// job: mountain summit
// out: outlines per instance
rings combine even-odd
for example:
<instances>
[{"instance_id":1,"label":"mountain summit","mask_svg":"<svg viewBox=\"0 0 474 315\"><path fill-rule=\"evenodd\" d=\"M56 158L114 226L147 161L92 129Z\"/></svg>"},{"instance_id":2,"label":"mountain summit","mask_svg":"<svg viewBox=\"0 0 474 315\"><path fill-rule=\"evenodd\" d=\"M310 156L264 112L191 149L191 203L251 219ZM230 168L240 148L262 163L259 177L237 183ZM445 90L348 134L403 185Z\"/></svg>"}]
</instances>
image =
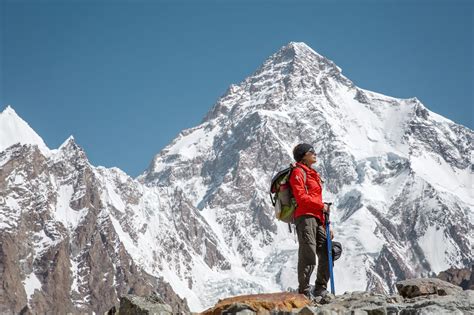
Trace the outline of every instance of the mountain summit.
<instances>
[{"instance_id":1,"label":"mountain summit","mask_svg":"<svg viewBox=\"0 0 474 315\"><path fill-rule=\"evenodd\" d=\"M16 143L31 144L38 145L41 151L45 152L49 151L43 140L41 138L23 119L19 117L13 108L9 104L0 114L0 151L2 151L8 147Z\"/></svg>"},{"instance_id":2,"label":"mountain summit","mask_svg":"<svg viewBox=\"0 0 474 315\"><path fill-rule=\"evenodd\" d=\"M26 307L40 313L53 307L56 312L103 312L115 304L118 296L128 292L147 293L156 290L171 304L184 310L198 311L215 304L218 299L238 294L281 291L296 286L297 245L287 226L275 219L269 196L269 185L272 174L292 162L292 148L301 141L314 144L318 157L316 168L325 180L323 198L333 202L332 220L337 240L343 244L344 252L334 268L337 292L357 290L393 292L397 280L433 274L451 267L468 266L474 258L471 250L474 237L471 151L474 132L432 112L417 99L397 99L359 88L342 75L341 69L303 43L291 42L268 58L256 72L238 84L230 86L198 126L183 131L167 146L153 158L148 169L135 180L116 168L108 169L90 165L84 151L71 139L48 155L27 143L21 146L13 135L0 133L0 143L13 144L0 152L0 214L0 274L4 286L14 289L0 293L0 304L17 313ZM18 119L10 117L0 128Z\"/></svg>"},{"instance_id":3,"label":"mountain summit","mask_svg":"<svg viewBox=\"0 0 474 315\"><path fill-rule=\"evenodd\" d=\"M344 257L335 266L336 286L340 291L369 289L392 292L396 280L438 272L450 266L465 266L472 260L471 246L473 238L472 210L474 200L468 184L472 179L469 156L473 135L472 131L430 111L417 98L397 99L359 88L343 75L340 68L302 43L290 43L268 58L257 71L238 85L232 85L217 102L200 125L184 131L154 158L149 168L138 180L146 185L180 192L186 203L197 207L219 241L216 248L224 258L229 270L209 271L204 280L194 262L188 275L201 301L221 297L229 286L237 293L287 289L296 285L296 245L286 226L275 220L268 193L270 179L274 172L292 162L292 148L299 142L313 143L318 153L317 169L325 179L324 199L335 203L333 219L337 239L343 243L345 250Z\"/></svg>"}]
</instances>

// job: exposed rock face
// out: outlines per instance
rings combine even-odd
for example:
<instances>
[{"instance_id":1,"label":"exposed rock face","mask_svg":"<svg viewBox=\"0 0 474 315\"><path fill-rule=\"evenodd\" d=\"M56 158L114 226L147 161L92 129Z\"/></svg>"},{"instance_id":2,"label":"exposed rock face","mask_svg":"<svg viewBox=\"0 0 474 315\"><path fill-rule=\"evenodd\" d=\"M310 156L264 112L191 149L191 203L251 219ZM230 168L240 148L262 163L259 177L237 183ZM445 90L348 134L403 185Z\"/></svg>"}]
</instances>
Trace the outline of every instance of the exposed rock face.
<instances>
[{"instance_id":1,"label":"exposed rock face","mask_svg":"<svg viewBox=\"0 0 474 315\"><path fill-rule=\"evenodd\" d=\"M60 314L86 312L103 313L118 301L118 297L127 293L146 295L155 290L161 293L168 303L187 311L186 301L177 296L169 284L159 277L150 275L136 264L124 246L113 223L116 218L110 213L117 210L109 208L108 201L104 196L103 175L114 176L113 172L104 169L98 171L88 163L85 153L71 139L55 152L45 156L35 145L15 145L0 153L0 182L2 203L0 210L2 228L0 234L0 313L19 313L23 310L30 310L34 313L51 313ZM139 193L133 189L133 185L127 185L127 190L131 191L128 202L132 204ZM122 196L127 197L126 190Z\"/></svg>"},{"instance_id":2,"label":"exposed rock face","mask_svg":"<svg viewBox=\"0 0 474 315\"><path fill-rule=\"evenodd\" d=\"M438 274L437 278L448 282L461 287L465 290L469 289L474 290L474 263L471 268L471 269L467 268L459 269L455 268L451 268Z\"/></svg>"}]
</instances>

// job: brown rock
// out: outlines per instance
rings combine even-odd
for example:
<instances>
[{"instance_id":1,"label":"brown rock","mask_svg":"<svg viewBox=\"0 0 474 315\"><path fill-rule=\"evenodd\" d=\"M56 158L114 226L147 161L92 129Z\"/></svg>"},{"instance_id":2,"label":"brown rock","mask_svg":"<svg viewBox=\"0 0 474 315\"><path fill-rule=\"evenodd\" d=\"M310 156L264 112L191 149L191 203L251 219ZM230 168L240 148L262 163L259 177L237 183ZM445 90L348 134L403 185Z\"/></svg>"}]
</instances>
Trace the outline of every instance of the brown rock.
<instances>
[{"instance_id":1,"label":"brown rock","mask_svg":"<svg viewBox=\"0 0 474 315\"><path fill-rule=\"evenodd\" d=\"M0 235L0 314L19 313L27 304L27 298L21 282L22 280L20 270L17 246L15 240L11 235L6 234L4 235Z\"/></svg>"},{"instance_id":2,"label":"brown rock","mask_svg":"<svg viewBox=\"0 0 474 315\"><path fill-rule=\"evenodd\" d=\"M312 303L304 295L295 293L285 292L280 293L248 295L238 296L221 300L213 307L200 314L203 315L220 315L222 311L227 309L233 305L238 303L247 305L249 308L258 313L268 313L273 310L277 310L289 312L295 308L301 308Z\"/></svg>"},{"instance_id":3,"label":"brown rock","mask_svg":"<svg viewBox=\"0 0 474 315\"><path fill-rule=\"evenodd\" d=\"M428 278L424 279L410 279L402 281L397 282L396 285L398 291L400 295L406 298L413 298L418 296L422 296L436 294L442 296L456 294L462 291L462 288L442 280L434 278Z\"/></svg>"},{"instance_id":4,"label":"brown rock","mask_svg":"<svg viewBox=\"0 0 474 315\"><path fill-rule=\"evenodd\" d=\"M472 273L471 269L467 268L458 269L456 268L451 268L447 270L439 273L437 277L438 278L442 280L453 284L459 286L463 288L463 290L467 290L474 285L473 284L470 280L472 277ZM474 265L472 267L474 270Z\"/></svg>"}]
</instances>

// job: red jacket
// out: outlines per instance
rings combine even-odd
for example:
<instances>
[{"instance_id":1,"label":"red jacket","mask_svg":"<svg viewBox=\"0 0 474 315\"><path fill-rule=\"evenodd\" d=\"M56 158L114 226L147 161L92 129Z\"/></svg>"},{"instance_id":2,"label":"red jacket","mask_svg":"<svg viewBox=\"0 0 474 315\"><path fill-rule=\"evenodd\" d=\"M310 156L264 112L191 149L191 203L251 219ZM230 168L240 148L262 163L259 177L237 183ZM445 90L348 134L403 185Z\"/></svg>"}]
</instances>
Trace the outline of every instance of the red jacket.
<instances>
[{"instance_id":1,"label":"red jacket","mask_svg":"<svg viewBox=\"0 0 474 315\"><path fill-rule=\"evenodd\" d=\"M322 198L322 186L319 174L313 169L308 167L302 163L296 163L296 166L291 173L289 182L294 196L296 200L297 206L294 213L294 218L304 215L312 215L320 220L321 224L325 225L323 211L324 205ZM305 178L302 169L306 172L306 184L305 182Z\"/></svg>"}]
</instances>

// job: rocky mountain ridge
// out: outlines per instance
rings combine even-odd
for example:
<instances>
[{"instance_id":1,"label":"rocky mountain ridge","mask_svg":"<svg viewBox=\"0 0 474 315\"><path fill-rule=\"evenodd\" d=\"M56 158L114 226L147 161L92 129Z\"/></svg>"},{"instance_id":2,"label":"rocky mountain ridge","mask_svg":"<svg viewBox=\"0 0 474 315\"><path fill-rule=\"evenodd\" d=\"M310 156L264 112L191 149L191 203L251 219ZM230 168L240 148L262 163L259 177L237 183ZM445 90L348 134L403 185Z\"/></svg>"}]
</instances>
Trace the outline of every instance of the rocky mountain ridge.
<instances>
[{"instance_id":1,"label":"rocky mountain ridge","mask_svg":"<svg viewBox=\"0 0 474 315\"><path fill-rule=\"evenodd\" d=\"M46 156L34 145L13 145L0 153L0 180L1 194L0 215L2 226L0 233L0 271L2 283L0 293L0 313L4 314L25 312L42 313L51 312L56 313L105 312L124 294L129 293L147 295L156 290L176 309L187 310L187 302L177 296L170 285L161 278L146 273L133 259L125 248L116 231L111 212L118 211L109 203L110 199L104 196L104 191L118 189L109 185L125 178L124 174L117 171L91 167L83 150L70 138L57 150ZM121 194L123 199L133 187L133 180L128 184ZM134 204L133 195L129 195L129 202Z\"/></svg>"}]
</instances>

